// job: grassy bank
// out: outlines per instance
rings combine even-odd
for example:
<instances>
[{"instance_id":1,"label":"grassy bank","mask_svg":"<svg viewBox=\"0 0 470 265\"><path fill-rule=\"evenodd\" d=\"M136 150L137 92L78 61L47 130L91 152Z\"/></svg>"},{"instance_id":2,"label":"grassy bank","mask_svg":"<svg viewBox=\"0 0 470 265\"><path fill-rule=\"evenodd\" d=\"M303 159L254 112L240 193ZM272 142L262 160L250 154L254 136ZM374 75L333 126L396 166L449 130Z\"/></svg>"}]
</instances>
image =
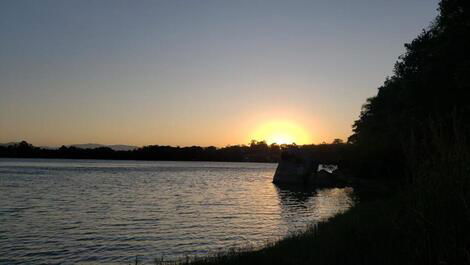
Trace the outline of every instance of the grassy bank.
<instances>
[{"instance_id":1,"label":"grassy bank","mask_svg":"<svg viewBox=\"0 0 470 265\"><path fill-rule=\"evenodd\" d=\"M452 138L437 137L432 140L428 150L420 149L420 154L410 149L408 160L410 164L409 184L390 198L361 203L347 212L311 227L305 231L268 245L261 250L235 250L200 259L183 261L178 264L297 264L440 264L470 264L470 157L464 136L455 134ZM156 262L162 264L170 264L165 262Z\"/></svg>"},{"instance_id":2,"label":"grassy bank","mask_svg":"<svg viewBox=\"0 0 470 265\"><path fill-rule=\"evenodd\" d=\"M337 216L327 221L311 227L305 231L288 237L282 240L273 243L260 250L236 250L190 261L183 261L177 264L314 264L402 264L404 252L412 250L402 240L406 235L405 230L400 229L400 200L396 198L364 203L343 214ZM167 262L156 262L160 264L171 264Z\"/></svg>"},{"instance_id":3,"label":"grassy bank","mask_svg":"<svg viewBox=\"0 0 470 265\"><path fill-rule=\"evenodd\" d=\"M384 200L370 203L365 203L327 221L311 227L304 232L289 236L262 249L252 251L248 250L234 251L191 262L191 264L396 264L395 256L385 250L390 249L396 249L400 244L397 238L400 231L396 229L399 211L395 200Z\"/></svg>"},{"instance_id":4,"label":"grassy bank","mask_svg":"<svg viewBox=\"0 0 470 265\"><path fill-rule=\"evenodd\" d=\"M447 214L433 220L428 219L419 212L415 212L408 208L407 200L409 195L401 195L389 199L361 204L347 212L311 227L305 231L268 245L264 248L259 250L234 250L209 257L183 261L176 264L292 264L470 264L468 242L468 220L457 220ZM165 262L157 262L157 264L173 264ZM441 210L436 214L444 214Z\"/></svg>"}]
</instances>

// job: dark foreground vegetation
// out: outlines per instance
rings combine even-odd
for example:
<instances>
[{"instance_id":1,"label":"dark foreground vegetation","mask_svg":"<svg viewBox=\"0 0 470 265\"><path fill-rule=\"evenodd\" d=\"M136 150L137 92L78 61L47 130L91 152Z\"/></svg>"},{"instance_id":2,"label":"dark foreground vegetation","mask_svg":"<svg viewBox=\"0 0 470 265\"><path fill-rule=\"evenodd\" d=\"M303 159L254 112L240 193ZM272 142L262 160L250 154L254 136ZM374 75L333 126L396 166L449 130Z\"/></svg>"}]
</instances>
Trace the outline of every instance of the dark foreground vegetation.
<instances>
[{"instance_id":1,"label":"dark foreground vegetation","mask_svg":"<svg viewBox=\"0 0 470 265\"><path fill-rule=\"evenodd\" d=\"M304 232L271 244L260 250L236 250L201 259L185 262L192 264L434 264L470 264L470 95L470 0L442 0L439 7L440 14L427 30L406 46L406 52L395 65L394 75L386 80L376 96L367 100L359 119L353 125L354 132L347 143L353 155L349 156L356 171L369 178L401 179L402 187L390 197L372 202L363 202L351 210L328 221L317 225Z\"/></svg>"},{"instance_id":2,"label":"dark foreground vegetation","mask_svg":"<svg viewBox=\"0 0 470 265\"><path fill-rule=\"evenodd\" d=\"M208 257L198 258L175 261L156 260L155 264L277 264L290 264L294 265L313 264L345 265L372 264L470 264L470 211L469 207L470 197L469 193L470 185L470 154L461 147L465 144L459 135L454 141L444 143L437 139L432 141L436 152L423 161L410 172L413 183L391 196L361 203L345 213L311 227L304 231L268 245L261 249L235 249Z\"/></svg>"}]
</instances>

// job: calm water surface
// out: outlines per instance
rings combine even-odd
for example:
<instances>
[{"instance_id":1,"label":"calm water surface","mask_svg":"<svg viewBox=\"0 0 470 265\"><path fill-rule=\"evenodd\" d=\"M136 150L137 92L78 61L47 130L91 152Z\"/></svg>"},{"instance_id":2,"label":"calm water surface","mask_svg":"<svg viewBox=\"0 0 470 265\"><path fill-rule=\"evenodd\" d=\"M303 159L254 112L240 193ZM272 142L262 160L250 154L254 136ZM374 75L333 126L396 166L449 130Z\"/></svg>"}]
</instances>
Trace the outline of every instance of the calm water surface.
<instances>
[{"instance_id":1,"label":"calm water surface","mask_svg":"<svg viewBox=\"0 0 470 265\"><path fill-rule=\"evenodd\" d=\"M102 263L127 264L137 256L145 262L163 256L170 259L187 255L204 255L210 252L249 245L259 246L288 234L305 228L308 224L323 220L348 209L354 202L352 191L348 189L323 189L314 191L282 189L271 183L276 164L249 163L101 161L89 160L0 159L0 264L28 263L32 264L47 263Z\"/></svg>"}]
</instances>

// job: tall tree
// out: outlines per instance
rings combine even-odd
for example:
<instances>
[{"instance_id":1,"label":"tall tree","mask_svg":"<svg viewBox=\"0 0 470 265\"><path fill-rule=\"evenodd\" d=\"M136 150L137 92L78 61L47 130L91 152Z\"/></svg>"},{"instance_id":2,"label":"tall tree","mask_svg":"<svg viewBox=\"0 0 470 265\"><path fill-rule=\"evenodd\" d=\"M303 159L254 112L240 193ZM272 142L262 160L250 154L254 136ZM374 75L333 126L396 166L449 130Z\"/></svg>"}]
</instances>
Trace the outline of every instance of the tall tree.
<instances>
[{"instance_id":1,"label":"tall tree","mask_svg":"<svg viewBox=\"0 0 470 265\"><path fill-rule=\"evenodd\" d=\"M363 106L359 119L353 124L353 133L348 140L357 147L359 169L369 168L372 175L403 175L401 169L406 167L403 159L410 144L417 139L420 143L421 147L426 145L426 139L432 132L432 123L438 121L441 128L451 128L457 119L459 124L466 132L470 132L470 1L466 0L442 0L439 6L439 14L429 28L425 30L410 43L405 44L406 51L395 64L394 75L386 80L376 96L368 99ZM449 129L448 136L453 133Z\"/></svg>"}]
</instances>

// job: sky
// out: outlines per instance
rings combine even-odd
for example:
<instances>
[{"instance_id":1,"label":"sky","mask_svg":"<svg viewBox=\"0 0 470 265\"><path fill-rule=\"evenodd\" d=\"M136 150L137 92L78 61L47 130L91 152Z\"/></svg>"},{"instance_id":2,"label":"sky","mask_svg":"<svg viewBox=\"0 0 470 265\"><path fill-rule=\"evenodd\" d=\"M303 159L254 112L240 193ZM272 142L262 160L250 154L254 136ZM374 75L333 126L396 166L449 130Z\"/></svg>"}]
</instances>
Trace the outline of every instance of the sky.
<instances>
[{"instance_id":1,"label":"sky","mask_svg":"<svg viewBox=\"0 0 470 265\"><path fill-rule=\"evenodd\" d=\"M374 96L386 77L392 75L394 63L405 50L403 46L428 26L437 14L438 0L390 0L230 1L177 0L159 1L135 1L105 0L94 1L4 0L0 5L0 142L25 140L35 145L44 146L85 143L147 145L151 144L187 146L191 145L220 146L249 143L251 139L273 142L294 142L301 144L328 142L335 138L346 139L351 133L351 126L358 117L362 105L368 97Z\"/></svg>"}]
</instances>

